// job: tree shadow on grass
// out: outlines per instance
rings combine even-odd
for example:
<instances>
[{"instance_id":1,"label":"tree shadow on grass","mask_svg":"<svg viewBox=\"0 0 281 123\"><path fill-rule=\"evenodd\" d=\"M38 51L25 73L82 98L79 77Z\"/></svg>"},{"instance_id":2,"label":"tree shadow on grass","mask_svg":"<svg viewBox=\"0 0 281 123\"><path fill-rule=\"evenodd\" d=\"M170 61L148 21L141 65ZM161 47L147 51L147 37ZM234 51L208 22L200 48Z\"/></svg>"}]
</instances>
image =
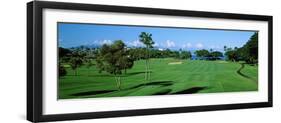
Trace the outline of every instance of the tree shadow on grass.
<instances>
[{"instance_id":1,"label":"tree shadow on grass","mask_svg":"<svg viewBox=\"0 0 281 123\"><path fill-rule=\"evenodd\" d=\"M85 76L94 77L112 77L112 75L108 74L95 74L93 75L87 75Z\"/></svg>"},{"instance_id":2,"label":"tree shadow on grass","mask_svg":"<svg viewBox=\"0 0 281 123\"><path fill-rule=\"evenodd\" d=\"M167 95L168 94L173 90L169 89L166 89L162 90L151 95Z\"/></svg>"},{"instance_id":3,"label":"tree shadow on grass","mask_svg":"<svg viewBox=\"0 0 281 123\"><path fill-rule=\"evenodd\" d=\"M73 96L83 96L94 95L107 93L117 91L115 90L99 90L97 91L91 91L83 92L72 94L70 95Z\"/></svg>"},{"instance_id":4,"label":"tree shadow on grass","mask_svg":"<svg viewBox=\"0 0 281 123\"><path fill-rule=\"evenodd\" d=\"M143 74L147 73L145 71L141 71L139 72L133 72L122 74L122 77L126 77L136 75ZM152 71L148 71L148 73L152 73Z\"/></svg>"},{"instance_id":5,"label":"tree shadow on grass","mask_svg":"<svg viewBox=\"0 0 281 123\"><path fill-rule=\"evenodd\" d=\"M134 86L130 88L126 88L129 89L133 89L145 86L159 85L164 86L168 86L173 85L172 82L174 81L157 81L153 82L145 83Z\"/></svg>"},{"instance_id":6,"label":"tree shadow on grass","mask_svg":"<svg viewBox=\"0 0 281 123\"><path fill-rule=\"evenodd\" d=\"M141 84L128 88L120 90L120 91L124 91L134 89L141 87L149 86L154 85L168 86L172 85L172 82L174 81L157 81L155 82L145 83ZM118 90L96 90L98 91L93 91L81 92L73 94L70 95L72 96L86 96L95 95L109 93L114 92L118 92ZM158 92L160 93L156 95L158 95L162 94L163 96L163 93L168 93L167 91L165 92Z\"/></svg>"},{"instance_id":7,"label":"tree shadow on grass","mask_svg":"<svg viewBox=\"0 0 281 123\"><path fill-rule=\"evenodd\" d=\"M244 69L246 63L241 63L240 62L241 66L236 72L241 76L248 79L252 80L253 82L257 82L255 79L249 76L242 73L241 70Z\"/></svg>"},{"instance_id":8,"label":"tree shadow on grass","mask_svg":"<svg viewBox=\"0 0 281 123\"><path fill-rule=\"evenodd\" d=\"M202 90L206 89L208 87L195 87L191 88L181 91L174 93L172 94L190 94L197 93Z\"/></svg>"},{"instance_id":9,"label":"tree shadow on grass","mask_svg":"<svg viewBox=\"0 0 281 123\"><path fill-rule=\"evenodd\" d=\"M146 72L129 72L131 73L126 73L126 75L131 75L144 74Z\"/></svg>"},{"instance_id":10,"label":"tree shadow on grass","mask_svg":"<svg viewBox=\"0 0 281 123\"><path fill-rule=\"evenodd\" d=\"M106 74L94 74L92 75L82 75L83 76L96 77L114 77L114 75ZM121 77L125 77L135 75L141 74L145 74L145 72L129 72L131 73L122 74ZM70 76L76 76L74 75L67 75ZM81 75L77 75L80 76L81 76ZM150 73L152 73L151 71Z\"/></svg>"},{"instance_id":11,"label":"tree shadow on grass","mask_svg":"<svg viewBox=\"0 0 281 123\"><path fill-rule=\"evenodd\" d=\"M87 76L85 77L109 77L113 75L108 74L89 74L91 75L84 74L80 74L82 75L79 74L77 75L67 75L65 76L79 77L83 76L83 77ZM63 77L62 76L62 78L63 78Z\"/></svg>"}]
</instances>

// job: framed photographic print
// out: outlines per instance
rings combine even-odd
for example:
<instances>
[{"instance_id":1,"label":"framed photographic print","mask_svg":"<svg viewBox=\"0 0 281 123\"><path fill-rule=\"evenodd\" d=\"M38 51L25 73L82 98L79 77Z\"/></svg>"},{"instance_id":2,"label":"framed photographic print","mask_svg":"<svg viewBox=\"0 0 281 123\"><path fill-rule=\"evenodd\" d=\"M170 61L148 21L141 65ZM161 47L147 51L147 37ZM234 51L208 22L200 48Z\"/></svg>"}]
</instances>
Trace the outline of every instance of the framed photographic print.
<instances>
[{"instance_id":1,"label":"framed photographic print","mask_svg":"<svg viewBox=\"0 0 281 123\"><path fill-rule=\"evenodd\" d=\"M27 120L35 122L99 118L144 115L176 113L219 110L266 107L272 107L272 16L223 13L147 8L71 3L36 1L27 4L27 104Z\"/></svg>"}]
</instances>

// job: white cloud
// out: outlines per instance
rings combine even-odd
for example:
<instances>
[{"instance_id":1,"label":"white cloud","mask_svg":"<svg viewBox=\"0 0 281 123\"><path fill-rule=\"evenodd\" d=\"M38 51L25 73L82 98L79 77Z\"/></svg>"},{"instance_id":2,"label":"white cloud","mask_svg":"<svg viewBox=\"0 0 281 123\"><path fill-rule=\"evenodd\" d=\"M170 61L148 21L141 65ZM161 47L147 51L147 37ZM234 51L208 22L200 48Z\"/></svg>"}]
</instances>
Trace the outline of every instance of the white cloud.
<instances>
[{"instance_id":1,"label":"white cloud","mask_svg":"<svg viewBox=\"0 0 281 123\"><path fill-rule=\"evenodd\" d=\"M160 45L157 43L156 43L152 46L157 47Z\"/></svg>"},{"instance_id":2,"label":"white cloud","mask_svg":"<svg viewBox=\"0 0 281 123\"><path fill-rule=\"evenodd\" d=\"M90 42L92 43L87 42L84 44L89 45L95 45L100 44L97 42L100 42L96 40L94 41Z\"/></svg>"},{"instance_id":3,"label":"white cloud","mask_svg":"<svg viewBox=\"0 0 281 123\"><path fill-rule=\"evenodd\" d=\"M110 40L104 40L100 42L101 45L106 44L112 44L112 41Z\"/></svg>"},{"instance_id":4,"label":"white cloud","mask_svg":"<svg viewBox=\"0 0 281 123\"><path fill-rule=\"evenodd\" d=\"M85 42L84 45L93 45L100 46L104 44L111 44L114 42L110 40L97 40L93 41L89 42L91 41L87 42Z\"/></svg>"},{"instance_id":5,"label":"white cloud","mask_svg":"<svg viewBox=\"0 0 281 123\"><path fill-rule=\"evenodd\" d=\"M110 44L114 43L110 40L104 40L98 41L100 40L94 40L96 41L92 41L91 43L86 42L85 45L87 44L88 45L100 45L106 44Z\"/></svg>"},{"instance_id":6,"label":"white cloud","mask_svg":"<svg viewBox=\"0 0 281 123\"><path fill-rule=\"evenodd\" d=\"M163 51L165 50L161 48L157 48L159 49L158 50Z\"/></svg>"},{"instance_id":7,"label":"white cloud","mask_svg":"<svg viewBox=\"0 0 281 123\"><path fill-rule=\"evenodd\" d=\"M191 48L192 46L192 44L190 43L185 43L187 44L183 44L182 47L183 48Z\"/></svg>"},{"instance_id":8,"label":"white cloud","mask_svg":"<svg viewBox=\"0 0 281 123\"><path fill-rule=\"evenodd\" d=\"M198 42L195 46L196 48L200 48L199 49L204 47L203 44L199 43Z\"/></svg>"},{"instance_id":9,"label":"white cloud","mask_svg":"<svg viewBox=\"0 0 281 123\"><path fill-rule=\"evenodd\" d=\"M134 40L134 41L128 43L129 46L137 47L141 47L145 45L144 44L138 40Z\"/></svg>"},{"instance_id":10,"label":"white cloud","mask_svg":"<svg viewBox=\"0 0 281 123\"><path fill-rule=\"evenodd\" d=\"M171 48L176 46L174 42L169 40L166 41L166 46L167 48Z\"/></svg>"}]
</instances>

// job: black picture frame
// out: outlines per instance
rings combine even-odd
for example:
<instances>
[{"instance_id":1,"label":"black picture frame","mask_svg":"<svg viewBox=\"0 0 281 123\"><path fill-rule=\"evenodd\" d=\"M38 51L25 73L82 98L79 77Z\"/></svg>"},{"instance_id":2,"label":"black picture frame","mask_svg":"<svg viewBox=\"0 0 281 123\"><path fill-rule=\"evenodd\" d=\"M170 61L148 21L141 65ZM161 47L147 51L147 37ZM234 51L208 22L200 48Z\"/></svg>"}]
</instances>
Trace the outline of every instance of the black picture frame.
<instances>
[{"instance_id":1,"label":"black picture frame","mask_svg":"<svg viewBox=\"0 0 281 123\"><path fill-rule=\"evenodd\" d=\"M90 119L96 118L117 117L129 116L162 114L177 113L191 112L208 111L218 110L241 109L250 108L269 107L273 107L272 80L272 66L273 52L272 48L273 26L273 17L271 16L242 14L224 13L211 12L193 11L178 10L164 9L148 8L132 7L118 6L100 5L86 4L74 3L52 2L39 1L31 2L27 3L27 120L34 122L57 121L69 120ZM130 110L98 112L84 113L63 114L51 115L45 115L42 113L43 109L43 96L42 92L43 88L42 81L42 74L43 70L42 63L42 19L43 15L42 10L46 8L55 9L78 10L94 11L111 12L130 13L147 14L158 15L181 16L196 17L213 18L230 19L247 20L264 21L268 22L268 101L264 102L252 103L230 104L216 105L180 107L151 109Z\"/></svg>"}]
</instances>

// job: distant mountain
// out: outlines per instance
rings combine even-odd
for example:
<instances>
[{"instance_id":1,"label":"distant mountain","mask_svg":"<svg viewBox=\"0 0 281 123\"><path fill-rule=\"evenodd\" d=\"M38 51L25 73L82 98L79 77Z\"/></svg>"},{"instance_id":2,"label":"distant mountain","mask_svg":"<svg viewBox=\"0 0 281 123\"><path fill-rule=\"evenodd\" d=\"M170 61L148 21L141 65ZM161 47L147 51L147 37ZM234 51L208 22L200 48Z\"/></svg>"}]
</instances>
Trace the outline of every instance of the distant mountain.
<instances>
[{"instance_id":1,"label":"distant mountain","mask_svg":"<svg viewBox=\"0 0 281 123\"><path fill-rule=\"evenodd\" d=\"M99 48L103 45L96 44L92 44L90 45L82 45L70 47L62 47L65 48L69 49L74 48L78 48L82 47L87 48Z\"/></svg>"}]
</instances>

